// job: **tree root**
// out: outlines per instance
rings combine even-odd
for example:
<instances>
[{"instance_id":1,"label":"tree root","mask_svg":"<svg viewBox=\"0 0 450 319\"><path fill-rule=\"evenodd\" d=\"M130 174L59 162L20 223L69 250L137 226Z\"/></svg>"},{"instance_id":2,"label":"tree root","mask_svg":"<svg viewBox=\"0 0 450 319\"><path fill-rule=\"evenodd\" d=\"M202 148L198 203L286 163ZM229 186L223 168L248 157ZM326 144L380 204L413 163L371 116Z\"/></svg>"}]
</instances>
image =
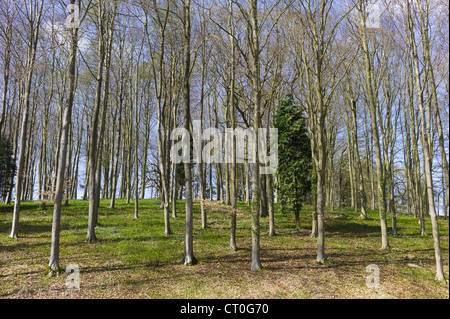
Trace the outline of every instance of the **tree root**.
<instances>
[{"instance_id":1,"label":"tree root","mask_svg":"<svg viewBox=\"0 0 450 319\"><path fill-rule=\"evenodd\" d=\"M61 274L64 273L64 269L60 268L58 270L54 270L49 266L47 266L46 270L43 274L51 278L52 277L57 277Z\"/></svg>"}]
</instances>

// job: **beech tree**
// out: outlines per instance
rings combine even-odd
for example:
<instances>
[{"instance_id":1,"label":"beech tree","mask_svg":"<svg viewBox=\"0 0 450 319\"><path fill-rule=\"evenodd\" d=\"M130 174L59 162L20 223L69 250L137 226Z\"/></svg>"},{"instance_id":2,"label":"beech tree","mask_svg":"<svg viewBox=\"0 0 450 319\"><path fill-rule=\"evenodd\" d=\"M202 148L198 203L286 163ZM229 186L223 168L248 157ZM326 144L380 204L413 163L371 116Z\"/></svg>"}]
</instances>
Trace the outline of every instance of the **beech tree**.
<instances>
[{"instance_id":1,"label":"beech tree","mask_svg":"<svg viewBox=\"0 0 450 319\"><path fill-rule=\"evenodd\" d=\"M66 103L63 111L62 124L61 143L59 158L58 169L56 179L56 185L52 229L52 239L51 252L48 271L50 276L54 275L60 272L59 261L60 222L61 214L62 199L64 191L64 180L66 176L66 166L67 152L69 140L69 131L72 119L72 110L74 102L76 74L76 59L78 47L78 27L69 28L70 38L70 51L68 69L68 85L66 93ZM75 6L75 0L71 0L70 4ZM81 4L81 0L77 4L80 8Z\"/></svg>"},{"instance_id":2,"label":"beech tree","mask_svg":"<svg viewBox=\"0 0 450 319\"><path fill-rule=\"evenodd\" d=\"M355 7L358 13L354 17L354 23L357 25L360 47L362 51L362 56L364 68L364 74L365 92L367 95L367 105L370 117L371 129L375 151L375 158L376 166L378 207L380 218L382 244L381 249L389 249L389 242L387 230L386 211L386 194L384 170L384 164L382 154L379 132L378 122L379 120L377 112L379 101L376 93L378 90L378 82L375 78L375 70L374 58L369 46L369 40L374 38L369 38L371 31L368 27L368 9L367 11L368 1L360 1Z\"/></svg>"},{"instance_id":3,"label":"beech tree","mask_svg":"<svg viewBox=\"0 0 450 319\"><path fill-rule=\"evenodd\" d=\"M418 105L421 118L421 123L422 137L421 141L424 158L424 162L425 176L427 184L426 190L428 198L428 202L433 230L434 247L436 262L436 276L439 281L445 280L444 275L438 223L434 198L432 173L431 152L430 145L431 137L427 128L426 115L425 110L426 106L424 100L424 86L420 71L418 51L414 33L414 21L412 15L412 10L411 5L408 1L406 5L407 20L405 21L408 37L409 45L412 55L412 61L418 100ZM424 25L423 19L428 9L428 4L424 1L420 1L415 7L421 18L423 28ZM431 112L430 108L427 116L431 116ZM426 33L426 28L421 31Z\"/></svg>"},{"instance_id":4,"label":"beech tree","mask_svg":"<svg viewBox=\"0 0 450 319\"><path fill-rule=\"evenodd\" d=\"M379 211L381 248L390 249L390 235L401 231L399 214L406 213L417 219L417 232L426 237L426 223L431 222L438 280L443 278L439 220L443 208L446 219L449 199L448 144L448 14L442 1L380 1L379 21L373 25L373 0L356 0L343 3L334 0L274 1L239 0L205 1L107 1L103 0L69 1L83 12L83 29L67 29L64 24L66 4L42 0L18 1L2 0L0 8L0 70L1 74L0 141L6 150L10 168L0 167L1 198L7 205L14 198L11 237L18 238L21 201L39 199L41 203L54 202L49 274L59 271L60 220L64 205L74 198L89 199L87 242L95 241L99 206L108 200L112 214L120 197L128 205L133 205L136 219L149 212L142 209L143 198L157 198L161 205L158 218L164 221L164 234L170 237L175 230L170 227L179 212L185 213L184 265L195 265L193 231L196 227L195 208L199 206L199 229L210 228L208 202L214 200L230 207L229 249L234 252L240 247L238 233L240 200L251 207L251 270L261 270L261 222L268 216L269 236L274 236L277 207L294 211L299 228L301 202L310 202L312 227L311 234L317 241L316 262L326 264L326 211L348 206L363 219L370 217L369 209ZM208 162L200 156L193 166L193 153L181 164L171 159L171 149L178 141L175 132L193 133L209 126L221 133L220 161ZM290 138L291 143L311 148L309 155L303 147L301 157L292 162L280 160L279 175L264 174L267 155L272 153L270 137L260 130L277 126L287 107L286 133L298 129L298 139ZM243 144L229 131L246 130L256 133L253 141L267 140L254 153L249 132ZM280 134L280 156L295 156L300 152L283 146L285 136ZM17 167L17 176L13 176L12 163Z\"/></svg>"},{"instance_id":5,"label":"beech tree","mask_svg":"<svg viewBox=\"0 0 450 319\"><path fill-rule=\"evenodd\" d=\"M317 262L324 264L326 260L325 249L324 224L325 187L326 168L328 152L327 147L327 132L326 128L327 116L331 107L331 100L337 87L344 75L337 76L336 73L339 67L346 59L346 53L332 58L329 49L335 42L337 27L350 11L346 11L338 19L331 21L330 13L333 8L333 1L321 1L312 1L300 2L294 7L293 16L300 22L301 30L295 29L301 36L294 47L295 67L298 73L298 79L304 83L299 83L300 95L299 101L305 105L308 117L308 129L311 142L312 156L314 160L317 174L317 203L316 207L317 213L317 238L318 242L317 251ZM330 61L334 61L332 66Z\"/></svg>"},{"instance_id":6,"label":"beech tree","mask_svg":"<svg viewBox=\"0 0 450 319\"><path fill-rule=\"evenodd\" d=\"M95 228L97 225L99 198L100 200L100 185L101 167L99 164L99 153L98 149L101 148L106 119L107 99L111 59L112 37L112 33L116 11L116 3L109 4L102 0L98 0L97 7L96 23L98 28L98 52L99 56L98 60L97 73L95 77L96 83L95 103L93 113L91 128L89 148L89 158L88 162L89 168L89 213L88 224L87 241L92 242L97 240L95 233ZM103 85L105 89L103 96L104 99L102 104L102 99ZM106 64L106 72L105 69L105 62ZM100 118L101 123L99 128Z\"/></svg>"},{"instance_id":7,"label":"beech tree","mask_svg":"<svg viewBox=\"0 0 450 319\"><path fill-rule=\"evenodd\" d=\"M20 204L23 191L22 187L23 183L23 176L25 173L25 157L27 141L27 130L29 125L30 92L31 92L33 76L35 67L36 55L42 16L44 1L30 1L27 5L26 15L24 18L26 25L25 27L28 32L26 36L27 42L27 57L25 66L24 91L21 102L22 112L22 117L20 133L20 146L17 167L17 176L13 218L10 236L12 238L18 238L18 232L20 209ZM20 3L16 3L15 5L20 5Z\"/></svg>"},{"instance_id":8,"label":"beech tree","mask_svg":"<svg viewBox=\"0 0 450 319\"><path fill-rule=\"evenodd\" d=\"M190 95L191 56L191 7L190 0L184 0L183 7L184 42L184 83L183 87L184 109L184 129L190 132L191 122ZM198 262L194 256L193 245L193 206L192 179L191 165L188 161L184 163L185 181L185 232L184 253L184 257L183 261L184 265L194 265Z\"/></svg>"}]
</instances>

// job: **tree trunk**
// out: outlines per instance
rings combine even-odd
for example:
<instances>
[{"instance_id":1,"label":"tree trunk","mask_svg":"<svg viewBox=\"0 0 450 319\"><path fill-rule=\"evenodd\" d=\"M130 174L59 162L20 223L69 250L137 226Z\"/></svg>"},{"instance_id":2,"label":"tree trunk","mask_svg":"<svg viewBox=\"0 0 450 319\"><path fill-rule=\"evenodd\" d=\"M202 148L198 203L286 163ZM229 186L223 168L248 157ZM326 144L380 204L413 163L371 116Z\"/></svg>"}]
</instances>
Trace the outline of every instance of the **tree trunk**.
<instances>
[{"instance_id":1,"label":"tree trunk","mask_svg":"<svg viewBox=\"0 0 450 319\"><path fill-rule=\"evenodd\" d=\"M119 101L118 100L119 108L117 134L117 144L115 152L116 152L114 161L113 172L112 180L110 208L114 208L115 204L117 189L118 176L119 170L119 161L121 145L122 131L122 120L123 98L122 99L123 92L123 80L120 86Z\"/></svg>"},{"instance_id":2,"label":"tree trunk","mask_svg":"<svg viewBox=\"0 0 450 319\"><path fill-rule=\"evenodd\" d=\"M317 173L315 161L313 161L313 166L311 176L311 193L312 217L312 227L310 237L315 238L317 238L318 234L317 223ZM339 176L339 207L340 205L341 200L340 187L340 180L341 178ZM341 172L341 168L340 166L339 172ZM341 157L341 159L343 154L342 152Z\"/></svg>"},{"instance_id":3,"label":"tree trunk","mask_svg":"<svg viewBox=\"0 0 450 319\"><path fill-rule=\"evenodd\" d=\"M236 128L236 117L235 84L235 52L234 29L232 22L233 16L233 0L230 0L229 4L230 8L229 15L229 24L231 55L231 62L230 60L231 67L230 96L231 126L233 130L232 141L232 152L231 175L231 199L232 211L231 215L230 238L230 249L233 251L237 251L236 237L237 199L237 175L236 171L237 167L236 162L236 140L234 132Z\"/></svg>"},{"instance_id":4,"label":"tree trunk","mask_svg":"<svg viewBox=\"0 0 450 319\"><path fill-rule=\"evenodd\" d=\"M274 236L276 235L275 230L275 224L274 217L275 213L274 208L274 195L273 180L273 176L272 174L268 174L267 176L266 174L267 184L267 188L268 204L269 224L269 236Z\"/></svg>"},{"instance_id":5,"label":"tree trunk","mask_svg":"<svg viewBox=\"0 0 450 319\"><path fill-rule=\"evenodd\" d=\"M356 114L356 103L355 99L352 103L352 115L354 131L353 138L353 144L355 155L357 162L357 166L359 178L359 186L361 201L361 218L367 219L367 215L366 210L367 200L364 185L363 169L359 153L358 140L358 126Z\"/></svg>"},{"instance_id":6,"label":"tree trunk","mask_svg":"<svg viewBox=\"0 0 450 319\"><path fill-rule=\"evenodd\" d=\"M260 85L260 59L259 54L260 50L259 43L259 36L258 13L257 0L251 0L250 6L251 26L251 43L253 56L252 73L252 81L253 87L252 91L254 108L254 115L253 124L255 132L255 157L253 166L252 177L253 204L252 211L252 253L251 270L254 271L261 269L262 267L260 259L260 195L259 152L257 145L259 140L260 114L261 96Z\"/></svg>"},{"instance_id":7,"label":"tree trunk","mask_svg":"<svg viewBox=\"0 0 450 319\"><path fill-rule=\"evenodd\" d=\"M91 129L89 149L89 159L88 163L89 167L89 207L88 222L87 241L92 242L97 240L95 233L95 229L97 222L97 218L98 208L96 199L98 198L96 181L99 158L98 149L98 128L101 106L101 97L103 81L103 73L105 58L105 41L104 36L105 28L104 24L105 17L104 8L100 2L99 4L99 38L98 42L99 48L99 58L96 78L97 84Z\"/></svg>"},{"instance_id":8,"label":"tree trunk","mask_svg":"<svg viewBox=\"0 0 450 319\"><path fill-rule=\"evenodd\" d=\"M324 219L324 201L325 195L324 193L325 175L326 152L324 143L322 134L319 131L318 145L317 150L318 152L316 161L317 175L317 218L317 256L316 261L321 264L324 264L326 260L325 249Z\"/></svg>"},{"instance_id":9,"label":"tree trunk","mask_svg":"<svg viewBox=\"0 0 450 319\"><path fill-rule=\"evenodd\" d=\"M33 2L30 2L30 10L29 12L30 16L28 20L30 24L30 30L28 46L26 69L26 74L24 90L24 95L22 101L22 109L23 115L20 136L20 146L17 169L16 192L15 196L13 218L12 223L12 227L10 235L11 238L17 238L18 234L18 229L20 210L20 204L22 193L22 188L25 162L26 142L28 123L29 114L30 96L32 80L36 56L36 50L38 41L42 11L44 1L42 0L37 12L33 12L37 9L33 7ZM32 15L36 13L36 17Z\"/></svg>"},{"instance_id":10,"label":"tree trunk","mask_svg":"<svg viewBox=\"0 0 450 319\"><path fill-rule=\"evenodd\" d=\"M78 28L73 28L71 31L72 35L71 44L71 51L69 61L69 76L68 74L69 81L67 94L68 94L66 105L63 114L63 118L61 140L60 144L61 144L58 167L55 198L53 217L52 230L51 250L49 264L49 275L53 275L56 271L57 274L60 271L59 262L60 223L62 200L64 189L64 182L66 166L66 161L68 142L68 137L72 119L72 109L74 100L76 67L76 60L78 37ZM71 0L71 4L75 4L75 0Z\"/></svg>"},{"instance_id":11,"label":"tree trunk","mask_svg":"<svg viewBox=\"0 0 450 319\"><path fill-rule=\"evenodd\" d=\"M429 141L430 137L427 129L425 119L426 119L422 84L420 76L420 71L417 48L415 42L413 20L411 16L411 11L410 4L407 2L408 13L408 20L409 42L412 53L413 65L418 99L418 103L421 116L422 144L422 149L424 157L425 167L425 177L427 186L426 191L427 192L433 232L436 266L436 276L438 281L445 281L441 249L440 242L438 221L435 209L432 174L432 167ZM429 117L431 112L428 113ZM423 32L427 32L425 29Z\"/></svg>"},{"instance_id":12,"label":"tree trunk","mask_svg":"<svg viewBox=\"0 0 450 319\"><path fill-rule=\"evenodd\" d=\"M381 249L389 249L389 244L387 228L386 211L385 188L383 169L383 162L379 138L377 117L376 112L378 105L378 98L375 94L376 91L374 87L376 85L374 77L373 63L370 59L370 54L367 42L366 21L362 16L361 21L360 28L362 32L361 37L363 51L364 69L364 77L367 89L369 113L375 150L375 155L378 191L378 207L380 218L382 244Z\"/></svg>"},{"instance_id":13,"label":"tree trunk","mask_svg":"<svg viewBox=\"0 0 450 319\"><path fill-rule=\"evenodd\" d=\"M190 79L191 57L191 33L190 0L184 0L184 50L184 83L183 87L184 105L184 126L185 130L190 131L190 123L191 119L190 110ZM185 231L184 254L183 265L193 265L198 262L194 256L193 245L193 212L192 208L193 202L192 183L191 164L189 162L184 163L185 177L186 181L185 182Z\"/></svg>"},{"instance_id":14,"label":"tree trunk","mask_svg":"<svg viewBox=\"0 0 450 319\"><path fill-rule=\"evenodd\" d=\"M8 102L7 96L9 80L10 72L11 49L12 29L12 18L8 17L7 24L5 30L4 36L6 41L4 51L3 76L3 82L2 103L0 121L0 138L2 135L3 129L6 117L6 106Z\"/></svg>"}]
</instances>

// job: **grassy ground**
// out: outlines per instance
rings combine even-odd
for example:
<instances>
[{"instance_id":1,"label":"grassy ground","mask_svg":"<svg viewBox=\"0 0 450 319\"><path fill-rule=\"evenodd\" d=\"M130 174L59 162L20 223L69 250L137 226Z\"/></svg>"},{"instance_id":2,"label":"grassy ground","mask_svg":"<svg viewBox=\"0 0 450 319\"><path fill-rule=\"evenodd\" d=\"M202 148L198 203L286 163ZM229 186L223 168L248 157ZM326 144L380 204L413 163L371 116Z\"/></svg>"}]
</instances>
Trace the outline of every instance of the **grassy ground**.
<instances>
[{"instance_id":1,"label":"grassy ground","mask_svg":"<svg viewBox=\"0 0 450 319\"><path fill-rule=\"evenodd\" d=\"M80 269L81 286L79 290L66 288L66 273L52 279L44 275L50 252L52 205L45 211L40 209L38 202L24 202L20 218L19 239L15 240L8 237L12 218L12 206L0 205L0 298L449 298L448 286L435 281L435 262L430 219L426 219L427 237L420 236L418 221L403 214L398 216L398 236L389 236L391 250L382 252L378 212L368 211L368 220L360 220L359 214L345 207L326 213L326 251L330 264L323 266L315 262L316 240L309 237L311 223L310 212L305 210L301 218L301 228L298 232L293 225L293 214L276 213L276 237L268 237L268 218L261 218L261 258L264 269L257 272L250 272L251 238L250 210L245 203L239 203L237 241L239 249L236 253L229 250L229 209L223 204L207 202L209 228L202 230L200 225L199 202L194 202L194 253L200 264L186 267L182 265L184 234L184 202L178 202L178 217L170 220L173 235L165 236L163 217L158 200L140 200L140 214L138 219L133 218L134 203L127 205L124 200L118 200L115 209L109 209L109 200L100 202L99 223L96 232L99 242L86 243L88 201L73 201L63 210L61 240L61 267L65 268L68 264L77 264ZM449 221L439 220L446 279L449 272ZM376 264L380 270L380 288L368 288L366 266Z\"/></svg>"}]
</instances>

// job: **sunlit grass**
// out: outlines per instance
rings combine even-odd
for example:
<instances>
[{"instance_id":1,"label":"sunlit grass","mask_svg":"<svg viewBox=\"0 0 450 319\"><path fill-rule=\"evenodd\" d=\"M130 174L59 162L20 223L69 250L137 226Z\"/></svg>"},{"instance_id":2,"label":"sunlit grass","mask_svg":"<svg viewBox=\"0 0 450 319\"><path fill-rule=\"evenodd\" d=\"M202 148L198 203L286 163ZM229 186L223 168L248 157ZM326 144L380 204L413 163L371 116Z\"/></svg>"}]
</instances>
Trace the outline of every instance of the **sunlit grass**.
<instances>
[{"instance_id":1,"label":"sunlit grass","mask_svg":"<svg viewBox=\"0 0 450 319\"><path fill-rule=\"evenodd\" d=\"M401 214L397 216L398 236L389 235L391 250L381 251L379 212L368 210L368 220L362 220L357 212L349 208L327 209L325 222L326 252L330 263L327 267L315 264L316 239L311 238L311 214L309 205L303 207L300 230L295 229L293 213L281 214L277 206L275 222L276 236L268 236L268 218L261 218L261 256L264 270L256 273L250 272L251 234L251 208L245 203L239 203L237 230L238 252L229 251L230 209L226 205L210 202L207 206L208 228L201 229L200 202L194 201L194 253L200 264L192 267L182 266L184 238L184 200L177 203L177 218L170 218L172 235L165 235L163 214L159 200L139 200L139 219L134 218L134 200L129 203L119 198L114 209L109 208L109 200L101 200L98 220L100 225L96 228L97 242L86 243L88 201L74 200L62 209L60 262L63 269L69 264L78 264L81 270L82 290L75 292L65 289L64 274L59 279L43 277L50 253L51 229L53 206L49 203L46 210L41 209L38 202L23 202L19 226L19 240L8 238L12 216L12 206L0 205L0 296L10 298L25 296L35 298L87 297L100 296L111 298L255 298L442 298L448 298L448 287L434 280L435 266L431 221L426 217L426 229L428 236L420 236L418 221L411 216ZM376 263L381 269L382 288L376 292L365 288L365 266ZM448 221L440 220L441 243L446 274L448 278Z\"/></svg>"}]
</instances>

